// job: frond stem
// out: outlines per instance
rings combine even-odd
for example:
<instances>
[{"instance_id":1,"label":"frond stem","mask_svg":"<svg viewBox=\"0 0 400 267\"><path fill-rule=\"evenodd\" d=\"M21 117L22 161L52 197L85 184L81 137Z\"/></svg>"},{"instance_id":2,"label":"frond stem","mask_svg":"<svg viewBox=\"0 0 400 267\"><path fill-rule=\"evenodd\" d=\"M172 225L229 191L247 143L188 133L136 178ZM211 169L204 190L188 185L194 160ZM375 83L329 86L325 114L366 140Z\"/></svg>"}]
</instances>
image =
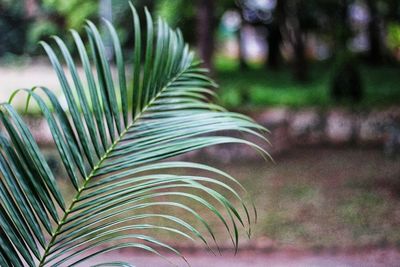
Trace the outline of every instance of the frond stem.
<instances>
[{"instance_id":1,"label":"frond stem","mask_svg":"<svg viewBox=\"0 0 400 267\"><path fill-rule=\"evenodd\" d=\"M100 159L98 163L94 166L92 170L87 177L82 185L77 192L72 201L70 205L66 210L63 216L59 222L58 221L57 227L53 233L51 238L49 242L39 263L39 267L43 267L45 263L45 260L48 255L48 253L56 239L61 229L74 206L79 199L80 196L85 189L90 180L95 174L96 171L100 168L102 163L107 159L109 154L113 151L116 146L126 134L135 121L133 121L120 135L113 143L103 156Z\"/></svg>"},{"instance_id":2,"label":"frond stem","mask_svg":"<svg viewBox=\"0 0 400 267\"><path fill-rule=\"evenodd\" d=\"M56 230L52 233L51 238L48 244L45 249L43 254L39 262L39 267L44 267L46 263L46 259L49 255L50 250L55 243L57 237L71 212L71 211L88 184L91 179L96 173L96 172L101 166L103 162L107 159L109 155L123 138L129 130L137 121L141 116L153 103L165 90L171 84L177 80L190 66L186 70L186 68L180 72L169 82L150 100L148 104L144 106L142 110L134 117L132 121L124 130L119 136L111 145L100 159L86 178L84 182L75 195L70 205L65 211L63 216L57 224Z\"/></svg>"}]
</instances>

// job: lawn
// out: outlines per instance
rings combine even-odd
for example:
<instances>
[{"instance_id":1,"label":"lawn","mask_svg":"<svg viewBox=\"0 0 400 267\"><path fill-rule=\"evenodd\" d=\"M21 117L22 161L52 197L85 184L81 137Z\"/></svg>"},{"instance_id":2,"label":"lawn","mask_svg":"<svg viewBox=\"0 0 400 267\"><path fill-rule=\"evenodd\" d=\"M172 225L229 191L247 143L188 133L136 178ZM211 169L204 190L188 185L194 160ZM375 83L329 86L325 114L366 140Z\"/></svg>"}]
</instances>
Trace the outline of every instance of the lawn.
<instances>
[{"instance_id":1,"label":"lawn","mask_svg":"<svg viewBox=\"0 0 400 267\"><path fill-rule=\"evenodd\" d=\"M220 100L222 104L232 108L237 108L245 105L258 107L275 106L305 107L309 106L326 107L338 105L331 99L329 91L332 73L332 68L329 62L318 63L311 66L309 81L301 83L293 80L291 72L287 67L279 71L273 71L257 66L249 70L240 71L235 67L234 62L224 60L223 62L217 61L217 65L216 79L220 86L219 92ZM365 91L363 100L355 106L360 108L381 107L400 103L400 87L399 80L400 67L392 66L384 66L376 68L370 66L362 65L360 70ZM351 103L339 103L339 105L349 106Z\"/></svg>"}]
</instances>

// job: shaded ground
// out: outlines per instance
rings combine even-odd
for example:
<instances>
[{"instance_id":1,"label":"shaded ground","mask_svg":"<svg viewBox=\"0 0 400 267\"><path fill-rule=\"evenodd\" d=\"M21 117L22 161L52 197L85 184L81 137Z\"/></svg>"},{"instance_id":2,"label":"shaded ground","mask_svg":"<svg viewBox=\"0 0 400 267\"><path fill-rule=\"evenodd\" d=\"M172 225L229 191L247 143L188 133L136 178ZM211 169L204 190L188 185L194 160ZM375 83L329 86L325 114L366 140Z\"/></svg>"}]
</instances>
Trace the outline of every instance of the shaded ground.
<instances>
[{"instance_id":1,"label":"shaded ground","mask_svg":"<svg viewBox=\"0 0 400 267\"><path fill-rule=\"evenodd\" d=\"M277 166L267 166L260 170L260 175L254 174L251 178L244 180L245 186L251 190L256 197L260 214L260 219L256 236L266 236L282 244L288 244L300 247L356 247L372 245L400 245L400 159L387 159L380 150L370 149L353 149L299 149L277 159ZM251 173L258 172L259 168L253 168Z\"/></svg>"},{"instance_id":2,"label":"shaded ground","mask_svg":"<svg viewBox=\"0 0 400 267\"><path fill-rule=\"evenodd\" d=\"M290 251L283 251L260 254L249 252L242 252L235 256L231 254L227 253L223 257L211 255L207 253L201 252L193 254L184 254L192 267L205 267L209 266L226 267L264 267L268 266L275 267L335 267L339 266L344 267L392 267L399 266L400 260L400 252L393 249L376 250L353 253L320 253L318 254L310 252ZM123 251L119 253L113 253L90 262L92 264L116 259L133 263L138 267L169 267L173 265L156 256L140 254L135 254L127 251ZM186 266L183 261L175 257L167 257L178 266Z\"/></svg>"},{"instance_id":3,"label":"shaded ground","mask_svg":"<svg viewBox=\"0 0 400 267\"><path fill-rule=\"evenodd\" d=\"M193 243L188 243L173 236L162 233L152 233L171 244L183 248L183 253L193 266L228 266L232 267L285 266L400 266L400 252L397 248L400 243L400 197L399 193L400 169L399 159L387 159L380 149L342 148L311 148L297 149L275 158L276 164L261 162L243 162L218 166L232 174L240 180L254 198L258 209L258 220L253 237L250 242L242 235L241 250L236 258L229 252L223 253L223 257L216 257L204 251L204 246L193 247ZM115 252L97 260L125 260L141 266L171 266L156 256L151 256L130 250ZM206 217L215 228L220 245L229 250L231 246L225 230L214 217ZM186 219L190 223L197 224L187 214L176 211L176 215ZM178 260L178 266L186 266L173 256L174 261ZM195 250L187 252L190 246ZM217 159L207 159L216 163Z\"/></svg>"},{"instance_id":4,"label":"shaded ground","mask_svg":"<svg viewBox=\"0 0 400 267\"><path fill-rule=\"evenodd\" d=\"M289 246L304 249L339 248L347 248L373 246L398 246L400 242L400 159L389 159L378 149L342 148L306 148L294 150L275 158L276 164L269 162L247 162L217 166L238 178L253 197L258 210L258 221L254 228L254 234L251 243L259 247L285 247ZM227 238L225 228L218 228L218 218L209 217L216 225L219 239ZM212 159L213 165L222 159ZM244 235L242 244L248 242Z\"/></svg>"},{"instance_id":5,"label":"shaded ground","mask_svg":"<svg viewBox=\"0 0 400 267\"><path fill-rule=\"evenodd\" d=\"M251 241L243 234L241 243L245 246L249 245L261 248L293 247L303 249L360 248L374 246L387 246L391 247L400 245L400 159L389 159L378 149L342 148L338 149L326 148L313 148L311 149L297 149L275 158L276 164L269 162L247 162L217 166L236 177L254 198L258 213L258 221L254 228ZM216 216L210 215L203 210L215 232L218 240L223 240L218 244L224 247L231 246L226 230ZM179 209L169 211L203 230L203 225L187 213ZM187 243L176 242L176 236L161 232L156 234L162 239L184 246ZM147 212L163 212L154 206L153 210L148 209ZM73 192L64 187L67 195ZM211 159L214 164L221 159ZM183 171L171 171L176 174Z\"/></svg>"}]
</instances>

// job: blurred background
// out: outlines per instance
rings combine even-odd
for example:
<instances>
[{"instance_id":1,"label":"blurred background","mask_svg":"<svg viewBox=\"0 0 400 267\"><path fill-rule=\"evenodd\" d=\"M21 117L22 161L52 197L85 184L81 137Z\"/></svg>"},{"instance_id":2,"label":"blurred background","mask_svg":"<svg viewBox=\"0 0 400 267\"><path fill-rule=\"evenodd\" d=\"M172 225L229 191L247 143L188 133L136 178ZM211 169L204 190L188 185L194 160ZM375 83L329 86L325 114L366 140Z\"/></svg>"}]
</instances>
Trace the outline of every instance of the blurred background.
<instances>
[{"instance_id":1,"label":"blurred background","mask_svg":"<svg viewBox=\"0 0 400 267\"><path fill-rule=\"evenodd\" d=\"M268 136L272 144L268 149L277 163L261 161L253 152L241 147L219 147L188 156L201 161L219 162L222 168L237 176L254 197L259 211L259 218L252 241L244 241L245 247L262 254L283 251L282 257L313 258L318 266L327 266L327 260L349 266L395 266L400 263L400 144L400 0L198 0L194 1L174 0L137 0L132 2L143 17L142 7L146 6L154 15L161 16L171 25L180 29L219 85L217 102L232 110L246 113L272 131ZM59 91L57 78L38 44L40 40L52 42L51 35L61 35L73 53L78 54L68 31L72 27L84 35L85 20L89 19L100 25L102 16L113 22L123 43L126 59L132 60L133 35L132 22L128 1L94 0L0 0L0 101L6 101L13 90L40 84ZM27 115L39 143L46 149L49 161L62 178L61 166L52 156L51 136L44 128L34 109ZM317 252L324 259L313 257ZM293 256L293 250L301 252ZM108 49L110 59L113 51Z\"/></svg>"},{"instance_id":2,"label":"blurred background","mask_svg":"<svg viewBox=\"0 0 400 267\"><path fill-rule=\"evenodd\" d=\"M211 69L221 86L220 93L222 103L232 108L278 106L302 107L307 106L334 106L342 104L369 108L394 104L400 99L400 91L397 86L397 78L400 55L400 4L398 0L248 0L194 1L138 0L132 2L140 9L145 5L156 15L163 16L172 26L181 28L186 40L197 49L206 66ZM41 40L50 41L50 35L68 35L69 28L74 28L83 33L86 18L101 23L102 16L116 24L129 59L133 35L130 27L132 23L127 1L97 0L71 1L53 0L0 0L0 57L2 65L36 63L44 55L37 43ZM70 49L76 50L70 41Z\"/></svg>"}]
</instances>

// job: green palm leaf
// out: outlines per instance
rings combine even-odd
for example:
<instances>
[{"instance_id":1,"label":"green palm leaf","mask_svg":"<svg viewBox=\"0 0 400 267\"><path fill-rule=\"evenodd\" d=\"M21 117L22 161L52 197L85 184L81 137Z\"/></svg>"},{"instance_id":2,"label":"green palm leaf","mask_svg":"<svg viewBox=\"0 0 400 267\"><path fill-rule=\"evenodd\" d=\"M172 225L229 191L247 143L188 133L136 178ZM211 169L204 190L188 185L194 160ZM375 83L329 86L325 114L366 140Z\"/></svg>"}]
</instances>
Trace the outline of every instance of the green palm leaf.
<instances>
[{"instance_id":1,"label":"green palm leaf","mask_svg":"<svg viewBox=\"0 0 400 267\"><path fill-rule=\"evenodd\" d=\"M190 240L197 238L208 246L211 239L216 245L216 235L202 211L206 210L218 218L237 249L239 237L239 226L244 227L249 235L253 216L240 192L243 188L234 178L224 172L210 166L189 162L163 160L188 152L218 144L234 143L248 145L267 155L264 149L249 141L212 132L240 131L264 139L261 133L265 130L246 116L229 112L207 100L215 83L209 79L184 42L181 33L170 28L160 18L155 25L150 15L145 9L146 30L143 34L136 10L132 7L134 30L134 53L132 85L127 85L126 68L119 40L114 28L109 22L105 22L112 40L117 73L113 75L99 31L93 23L87 22L86 31L88 42L87 47L77 32L71 31L85 75L81 77L78 73L75 62L62 39L53 37L59 54L47 43L41 43L49 58L59 79L68 107L65 111L53 93L48 88L38 87L16 91L7 102L0 105L0 118L5 130L0 136L0 236L0 266L74 266L100 254L126 247L138 248L160 255L159 249L163 248L180 255L178 251L155 238L152 233L160 230L172 233ZM18 92L26 92L29 101L36 102L48 124L62 162L75 193L73 199L64 199L56 181L27 126L10 103ZM206 173L202 176L171 174L177 168ZM200 224L190 223L176 214L177 209L192 217ZM95 266L131 266L122 262L112 262ZM62 67L62 60L67 64L67 73Z\"/></svg>"}]
</instances>

